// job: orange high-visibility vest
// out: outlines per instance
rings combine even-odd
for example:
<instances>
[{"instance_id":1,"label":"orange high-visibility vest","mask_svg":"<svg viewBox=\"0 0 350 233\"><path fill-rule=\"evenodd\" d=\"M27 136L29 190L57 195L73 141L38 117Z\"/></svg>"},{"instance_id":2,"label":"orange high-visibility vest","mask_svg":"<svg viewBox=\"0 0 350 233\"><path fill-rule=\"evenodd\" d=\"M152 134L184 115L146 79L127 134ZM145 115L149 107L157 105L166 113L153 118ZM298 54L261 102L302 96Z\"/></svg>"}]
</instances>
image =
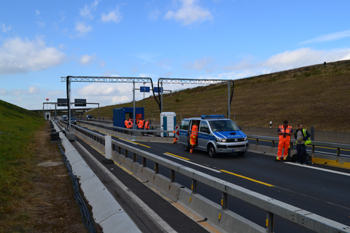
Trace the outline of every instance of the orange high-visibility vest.
<instances>
[{"instance_id":1,"label":"orange high-visibility vest","mask_svg":"<svg viewBox=\"0 0 350 233\"><path fill-rule=\"evenodd\" d=\"M146 121L145 125L145 129L149 129L149 121Z\"/></svg>"},{"instance_id":2,"label":"orange high-visibility vest","mask_svg":"<svg viewBox=\"0 0 350 233\"><path fill-rule=\"evenodd\" d=\"M126 128L128 124L128 120L125 120L124 122L125 126Z\"/></svg>"},{"instance_id":3,"label":"orange high-visibility vest","mask_svg":"<svg viewBox=\"0 0 350 233\"><path fill-rule=\"evenodd\" d=\"M292 126L287 125L289 126L285 129L283 125L279 126L279 128L281 133L291 133L292 129ZM279 139L281 142L284 138L284 135L279 135ZM290 142L290 135L286 135L286 140L289 140Z\"/></svg>"},{"instance_id":4,"label":"orange high-visibility vest","mask_svg":"<svg viewBox=\"0 0 350 233\"><path fill-rule=\"evenodd\" d=\"M133 123L131 119L128 123L128 125L129 127L127 128L132 128L133 127Z\"/></svg>"},{"instance_id":5,"label":"orange high-visibility vest","mask_svg":"<svg viewBox=\"0 0 350 233\"><path fill-rule=\"evenodd\" d=\"M193 125L192 128L191 136L198 136L198 126L197 125Z\"/></svg>"},{"instance_id":6,"label":"orange high-visibility vest","mask_svg":"<svg viewBox=\"0 0 350 233\"><path fill-rule=\"evenodd\" d=\"M143 120L139 120L138 125L137 123L138 128L142 129L144 124L144 121Z\"/></svg>"}]
</instances>

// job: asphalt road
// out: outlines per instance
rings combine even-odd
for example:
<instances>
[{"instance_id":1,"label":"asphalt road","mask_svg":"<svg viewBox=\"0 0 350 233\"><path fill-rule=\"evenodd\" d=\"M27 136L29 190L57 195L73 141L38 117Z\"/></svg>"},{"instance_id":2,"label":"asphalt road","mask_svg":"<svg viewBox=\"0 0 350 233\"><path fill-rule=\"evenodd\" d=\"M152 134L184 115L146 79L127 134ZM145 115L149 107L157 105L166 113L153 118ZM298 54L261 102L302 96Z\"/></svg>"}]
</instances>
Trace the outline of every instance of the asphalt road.
<instances>
[{"instance_id":1,"label":"asphalt road","mask_svg":"<svg viewBox=\"0 0 350 233\"><path fill-rule=\"evenodd\" d=\"M243 157L233 154L220 155L214 159L210 158L205 152L197 151L192 154L184 151L181 145L173 144L151 143L138 143L122 140L123 143L128 143L138 148L172 160L221 179L273 198L297 207L301 208L346 225L350 225L350 170L342 169L318 165L312 165L308 166L285 162L275 162L275 157L249 152ZM232 197L229 197L229 209L262 226L265 226L266 212ZM275 219L275 232L310 232L310 231L277 216ZM220 203L221 197L221 193L212 189L204 184L198 184L198 193L217 203ZM191 185L191 180L176 173L176 181L189 189ZM169 177L169 170L160 167L160 173ZM147 161L147 166L153 168L154 164L150 161ZM138 162L141 162L141 158L138 158ZM114 138L116 141L121 139Z\"/></svg>"}]
</instances>

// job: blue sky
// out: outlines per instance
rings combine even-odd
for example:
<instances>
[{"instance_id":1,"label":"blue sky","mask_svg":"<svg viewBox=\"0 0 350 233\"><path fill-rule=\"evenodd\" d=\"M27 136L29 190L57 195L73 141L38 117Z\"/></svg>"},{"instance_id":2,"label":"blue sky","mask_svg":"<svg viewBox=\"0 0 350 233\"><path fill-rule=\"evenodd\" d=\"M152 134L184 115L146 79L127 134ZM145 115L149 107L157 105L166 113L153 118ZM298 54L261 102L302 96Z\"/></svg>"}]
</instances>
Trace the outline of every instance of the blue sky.
<instances>
[{"instance_id":1,"label":"blue sky","mask_svg":"<svg viewBox=\"0 0 350 233\"><path fill-rule=\"evenodd\" d=\"M0 0L0 99L28 109L40 109L47 98L53 101L66 95L65 83L61 82L60 77L69 75L139 77L150 77L155 81L160 77L237 79L315 64L350 59L350 1L268 1L210 0L132 0L125 1L97 0L78 1ZM132 101L132 84L72 83L72 98L86 98L88 102L99 102L102 106ZM183 86L169 85L164 88L174 90L192 86ZM141 99L143 94L137 93L137 99Z\"/></svg>"}]
</instances>

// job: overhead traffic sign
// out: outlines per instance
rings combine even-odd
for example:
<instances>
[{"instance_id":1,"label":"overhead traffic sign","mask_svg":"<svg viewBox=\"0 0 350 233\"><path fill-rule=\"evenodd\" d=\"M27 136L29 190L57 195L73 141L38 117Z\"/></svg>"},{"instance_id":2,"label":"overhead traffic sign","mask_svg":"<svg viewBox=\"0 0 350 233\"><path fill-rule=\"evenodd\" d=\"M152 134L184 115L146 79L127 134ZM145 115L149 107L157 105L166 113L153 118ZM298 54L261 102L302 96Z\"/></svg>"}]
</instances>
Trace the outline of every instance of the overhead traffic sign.
<instances>
[{"instance_id":1,"label":"overhead traffic sign","mask_svg":"<svg viewBox=\"0 0 350 233\"><path fill-rule=\"evenodd\" d=\"M158 88L159 87L154 87L153 89L153 93L154 92L162 93L163 92L163 88L162 87Z\"/></svg>"},{"instance_id":2,"label":"overhead traffic sign","mask_svg":"<svg viewBox=\"0 0 350 233\"><path fill-rule=\"evenodd\" d=\"M140 92L150 92L150 87L146 87L142 86L140 88Z\"/></svg>"}]
</instances>

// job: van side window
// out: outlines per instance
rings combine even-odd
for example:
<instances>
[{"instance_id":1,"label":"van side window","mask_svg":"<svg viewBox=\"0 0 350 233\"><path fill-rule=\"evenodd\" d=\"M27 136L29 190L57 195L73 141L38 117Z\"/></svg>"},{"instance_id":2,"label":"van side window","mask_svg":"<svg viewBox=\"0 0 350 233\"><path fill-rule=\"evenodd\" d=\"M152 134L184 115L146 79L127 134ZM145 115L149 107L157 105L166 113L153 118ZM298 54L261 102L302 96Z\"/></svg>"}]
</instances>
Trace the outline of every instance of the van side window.
<instances>
[{"instance_id":1,"label":"van side window","mask_svg":"<svg viewBox=\"0 0 350 233\"><path fill-rule=\"evenodd\" d=\"M188 120L184 120L182 121L181 122L180 129L184 130L188 130L189 121Z\"/></svg>"},{"instance_id":2,"label":"van side window","mask_svg":"<svg viewBox=\"0 0 350 233\"><path fill-rule=\"evenodd\" d=\"M205 133L209 133L209 129L208 125L206 121L201 121L200 126L200 132Z\"/></svg>"}]
</instances>

